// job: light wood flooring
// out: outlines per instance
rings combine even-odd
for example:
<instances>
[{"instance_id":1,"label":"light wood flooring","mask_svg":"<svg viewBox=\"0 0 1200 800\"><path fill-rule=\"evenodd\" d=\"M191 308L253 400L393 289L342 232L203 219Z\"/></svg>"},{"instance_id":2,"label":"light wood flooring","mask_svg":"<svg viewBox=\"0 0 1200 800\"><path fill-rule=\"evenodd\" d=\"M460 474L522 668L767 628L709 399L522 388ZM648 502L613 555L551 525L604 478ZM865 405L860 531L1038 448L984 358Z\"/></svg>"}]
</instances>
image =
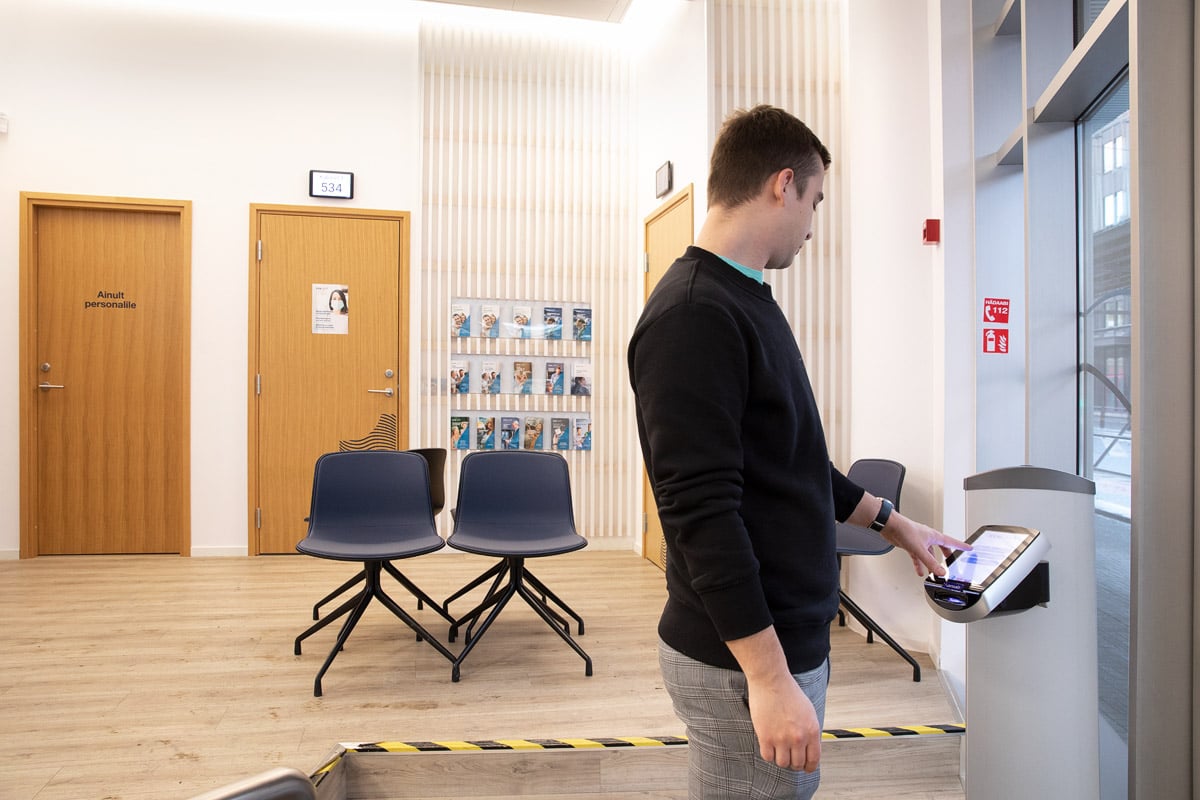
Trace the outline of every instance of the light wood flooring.
<instances>
[{"instance_id":1,"label":"light wood flooring","mask_svg":"<svg viewBox=\"0 0 1200 800\"><path fill-rule=\"evenodd\" d=\"M583 662L522 603L512 604L464 663L461 682L451 683L449 663L380 606L371 607L324 679L324 697L313 698L312 681L334 639L334 625L306 641L302 657L293 655L293 638L311 623L311 603L353 573L356 566L297 556L246 558L186 558L166 556L49 557L0 563L0 597L5 619L0 649L0 797L40 800L187 798L277 765L313 772L340 742L508 739L683 735L657 674L655 624L665 593L661 571L632 553L590 550L530 563L537 575L585 617L587 634L577 639L594 660L594 676L585 678ZM825 728L957 723L932 664L922 655L924 681L912 683L910 668L882 643L868 645L860 634L835 627L833 666ZM445 551L397 565L434 598L444 598L491 565L489 559ZM412 597L385 576L387 591L432 631L445 636L445 623L428 609L417 613ZM831 792L829 797L872 797L880 795Z\"/></svg>"}]
</instances>

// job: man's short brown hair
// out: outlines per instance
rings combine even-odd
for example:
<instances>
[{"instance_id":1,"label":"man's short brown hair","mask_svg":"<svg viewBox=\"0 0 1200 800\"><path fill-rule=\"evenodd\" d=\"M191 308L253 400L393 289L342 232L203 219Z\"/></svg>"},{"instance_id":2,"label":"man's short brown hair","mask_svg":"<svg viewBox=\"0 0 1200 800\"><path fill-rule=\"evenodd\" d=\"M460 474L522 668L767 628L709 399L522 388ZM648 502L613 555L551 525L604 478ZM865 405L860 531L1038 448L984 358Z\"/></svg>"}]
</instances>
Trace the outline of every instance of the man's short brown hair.
<instances>
[{"instance_id":1,"label":"man's short brown hair","mask_svg":"<svg viewBox=\"0 0 1200 800\"><path fill-rule=\"evenodd\" d=\"M747 110L736 111L725 120L712 152L708 185L708 206L718 205L728 208L736 207L758 196L767 180L782 169L791 168L795 173L799 192L803 194L808 179L827 169L832 160L829 151L803 122L783 109L767 105L759 105Z\"/></svg>"}]
</instances>

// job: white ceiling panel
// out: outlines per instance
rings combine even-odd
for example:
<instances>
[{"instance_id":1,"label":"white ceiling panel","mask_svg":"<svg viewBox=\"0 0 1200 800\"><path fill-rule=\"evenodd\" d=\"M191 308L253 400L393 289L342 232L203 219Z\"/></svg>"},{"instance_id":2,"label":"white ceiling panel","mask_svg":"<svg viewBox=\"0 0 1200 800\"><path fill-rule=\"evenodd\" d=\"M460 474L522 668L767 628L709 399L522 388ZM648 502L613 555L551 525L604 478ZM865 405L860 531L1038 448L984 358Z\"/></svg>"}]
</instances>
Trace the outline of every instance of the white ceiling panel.
<instances>
[{"instance_id":1,"label":"white ceiling panel","mask_svg":"<svg viewBox=\"0 0 1200 800\"><path fill-rule=\"evenodd\" d=\"M617 23L621 21L632 0L430 0L447 4L568 17L596 21Z\"/></svg>"}]
</instances>

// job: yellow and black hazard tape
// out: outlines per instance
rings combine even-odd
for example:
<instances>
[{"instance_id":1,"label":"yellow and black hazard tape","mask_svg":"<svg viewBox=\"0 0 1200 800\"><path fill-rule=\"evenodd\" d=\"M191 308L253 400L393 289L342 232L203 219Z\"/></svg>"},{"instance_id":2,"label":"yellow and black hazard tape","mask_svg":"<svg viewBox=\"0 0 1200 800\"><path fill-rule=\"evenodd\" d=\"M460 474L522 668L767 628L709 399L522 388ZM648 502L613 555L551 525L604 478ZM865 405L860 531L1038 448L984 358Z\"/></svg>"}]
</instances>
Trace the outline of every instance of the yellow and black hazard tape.
<instances>
[{"instance_id":1,"label":"yellow and black hazard tape","mask_svg":"<svg viewBox=\"0 0 1200 800\"><path fill-rule=\"evenodd\" d=\"M688 743L685 737L616 737L612 738L532 739L514 739L470 741L412 742L380 742L356 745L351 751L359 753L372 753L472 751L582 749L679 745Z\"/></svg>"},{"instance_id":2,"label":"yellow and black hazard tape","mask_svg":"<svg viewBox=\"0 0 1200 800\"><path fill-rule=\"evenodd\" d=\"M687 737L662 736L658 737L623 737L544 739L510 739L459 741L384 741L345 745L311 776L314 785L319 784L348 753L412 753L508 751L530 751L675 746L688 744ZM940 725L900 726L869 728L828 729L822 732L823 741L961 734L965 732L965 725L942 724Z\"/></svg>"},{"instance_id":3,"label":"yellow and black hazard tape","mask_svg":"<svg viewBox=\"0 0 1200 800\"><path fill-rule=\"evenodd\" d=\"M318 785L337 765L346 754L389 753L414 753L506 751L532 751L675 746L688 744L685 737L662 736L658 737L623 737L544 739L513 739L458 741L413 741L409 742L385 741L345 745L310 777L314 785Z\"/></svg>"},{"instance_id":4,"label":"yellow and black hazard tape","mask_svg":"<svg viewBox=\"0 0 1200 800\"><path fill-rule=\"evenodd\" d=\"M957 724L943 724L939 725L905 726L897 726L870 728L828 729L822 732L823 741L839 740L938 735L952 735L965 733L965 725Z\"/></svg>"}]
</instances>

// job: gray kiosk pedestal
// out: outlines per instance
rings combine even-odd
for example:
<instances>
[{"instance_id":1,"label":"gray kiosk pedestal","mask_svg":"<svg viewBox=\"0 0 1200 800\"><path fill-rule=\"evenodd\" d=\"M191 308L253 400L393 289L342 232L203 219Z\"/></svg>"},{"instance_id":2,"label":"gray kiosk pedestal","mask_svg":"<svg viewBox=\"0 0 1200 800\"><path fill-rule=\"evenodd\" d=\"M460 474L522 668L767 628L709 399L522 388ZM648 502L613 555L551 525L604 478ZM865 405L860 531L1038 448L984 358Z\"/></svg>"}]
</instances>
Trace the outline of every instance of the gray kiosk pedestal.
<instances>
[{"instance_id":1,"label":"gray kiosk pedestal","mask_svg":"<svg viewBox=\"0 0 1200 800\"><path fill-rule=\"evenodd\" d=\"M966 695L965 782L967 800L1036 800L1040 798L1099 798L1097 638L1094 536L1094 483L1072 474L1027 465L982 473L965 479L967 532L989 525L1022 526L1038 530L1049 539L1049 603L1019 613L990 615L968 624L966 635Z\"/></svg>"}]
</instances>

